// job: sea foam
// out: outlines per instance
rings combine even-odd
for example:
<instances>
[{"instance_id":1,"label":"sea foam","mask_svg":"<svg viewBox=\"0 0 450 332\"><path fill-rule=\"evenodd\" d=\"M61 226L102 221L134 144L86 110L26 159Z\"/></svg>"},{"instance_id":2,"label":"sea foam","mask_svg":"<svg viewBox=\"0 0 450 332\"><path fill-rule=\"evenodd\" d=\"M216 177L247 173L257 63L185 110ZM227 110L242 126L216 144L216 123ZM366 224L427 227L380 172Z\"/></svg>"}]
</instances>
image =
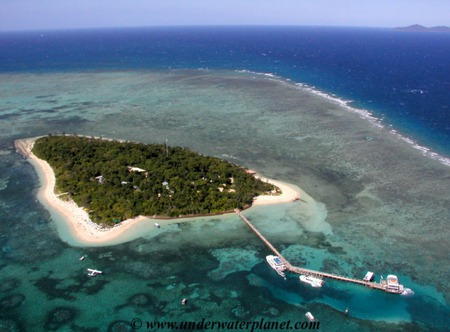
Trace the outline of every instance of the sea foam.
<instances>
[{"instance_id":1,"label":"sea foam","mask_svg":"<svg viewBox=\"0 0 450 332\"><path fill-rule=\"evenodd\" d=\"M327 93L305 83L297 82L292 82L292 80L283 78L272 73L266 73L247 70L236 70L240 73L254 75L268 79L275 80L280 83L293 85L297 88L311 93L327 100L341 107L350 112L358 115L362 119L366 120L373 126L382 129L386 128L381 119L373 115L371 111L364 109L356 108L351 106L352 100L345 100L338 97L336 95ZM423 156L433 159L447 166L450 166L450 158L445 157L433 151L429 148L421 145L414 140L400 133L394 129L389 130L389 132L400 140L405 142L415 149L421 152Z\"/></svg>"}]
</instances>

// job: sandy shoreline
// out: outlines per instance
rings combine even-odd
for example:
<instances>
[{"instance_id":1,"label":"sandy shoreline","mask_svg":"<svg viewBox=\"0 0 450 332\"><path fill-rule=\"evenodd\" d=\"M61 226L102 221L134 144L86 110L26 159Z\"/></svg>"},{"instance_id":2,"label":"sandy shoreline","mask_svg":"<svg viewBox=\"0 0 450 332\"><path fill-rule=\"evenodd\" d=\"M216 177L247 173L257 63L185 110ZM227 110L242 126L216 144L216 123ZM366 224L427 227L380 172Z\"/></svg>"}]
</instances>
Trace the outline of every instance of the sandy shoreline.
<instances>
[{"instance_id":1,"label":"sandy shoreline","mask_svg":"<svg viewBox=\"0 0 450 332\"><path fill-rule=\"evenodd\" d=\"M126 231L131 229L137 224L150 218L144 216L140 216L135 218L126 220L115 226L108 229L104 229L90 220L87 212L82 208L78 207L76 203L72 201L62 201L54 192L56 179L53 170L47 162L37 157L31 152L34 142L39 137L16 140L15 147L36 169L40 173L41 185L39 199L42 203L57 211L64 219L73 237L80 243L87 245L117 244L129 240L128 238L121 239ZM300 191L284 183L266 178L256 175L260 179L275 185L282 190L282 195L265 195L256 197L252 206L291 202L300 199Z\"/></svg>"}]
</instances>

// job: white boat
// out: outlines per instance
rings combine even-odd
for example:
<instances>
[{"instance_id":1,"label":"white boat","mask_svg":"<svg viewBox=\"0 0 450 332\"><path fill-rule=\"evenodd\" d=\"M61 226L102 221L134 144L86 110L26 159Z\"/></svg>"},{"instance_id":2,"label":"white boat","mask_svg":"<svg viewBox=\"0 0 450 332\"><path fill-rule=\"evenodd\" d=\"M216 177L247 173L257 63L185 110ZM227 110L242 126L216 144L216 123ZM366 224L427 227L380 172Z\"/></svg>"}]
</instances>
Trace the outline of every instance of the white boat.
<instances>
[{"instance_id":1,"label":"white boat","mask_svg":"<svg viewBox=\"0 0 450 332\"><path fill-rule=\"evenodd\" d=\"M302 282L310 284L311 286L316 288L321 287L323 286L324 282L322 279L317 278L310 276L302 275L301 274L299 278Z\"/></svg>"},{"instance_id":2,"label":"white boat","mask_svg":"<svg viewBox=\"0 0 450 332\"><path fill-rule=\"evenodd\" d=\"M384 287L384 291L391 293L405 295L413 295L414 293L411 289L407 288L406 288L401 284L400 284L398 279L397 276L393 275L388 275L385 280L381 275L380 281L380 285Z\"/></svg>"},{"instance_id":3,"label":"white boat","mask_svg":"<svg viewBox=\"0 0 450 332\"><path fill-rule=\"evenodd\" d=\"M89 268L87 269L88 273L87 275L93 277L94 277L98 274L102 274L102 271L97 270L93 269L89 269Z\"/></svg>"},{"instance_id":4,"label":"white boat","mask_svg":"<svg viewBox=\"0 0 450 332\"><path fill-rule=\"evenodd\" d=\"M269 255L265 257L267 261L272 268L276 270L280 270L284 271L286 268L286 267L282 260L277 256L271 255Z\"/></svg>"},{"instance_id":5,"label":"white boat","mask_svg":"<svg viewBox=\"0 0 450 332\"><path fill-rule=\"evenodd\" d=\"M395 293L399 293L401 294L404 290L404 289L403 285L399 284L399 282L397 276L393 275L388 275L386 279L386 289L384 289L388 292Z\"/></svg>"},{"instance_id":6,"label":"white boat","mask_svg":"<svg viewBox=\"0 0 450 332\"><path fill-rule=\"evenodd\" d=\"M78 259L81 261L85 259L85 256L82 256Z\"/></svg>"},{"instance_id":7,"label":"white boat","mask_svg":"<svg viewBox=\"0 0 450 332\"><path fill-rule=\"evenodd\" d=\"M285 275L283 271L286 270L286 267L282 260L277 256L272 255L268 255L267 257L266 255L266 259L269 264L278 274L284 278L285 278Z\"/></svg>"},{"instance_id":8,"label":"white boat","mask_svg":"<svg viewBox=\"0 0 450 332\"><path fill-rule=\"evenodd\" d=\"M154 223L154 226L158 228L160 228L160 224L156 223Z\"/></svg>"},{"instance_id":9,"label":"white boat","mask_svg":"<svg viewBox=\"0 0 450 332\"><path fill-rule=\"evenodd\" d=\"M315 320L314 316L310 313L312 312L308 312L304 315L310 320L308 321L314 322Z\"/></svg>"},{"instance_id":10,"label":"white boat","mask_svg":"<svg viewBox=\"0 0 450 332\"><path fill-rule=\"evenodd\" d=\"M396 288L396 290L399 286L399 282L397 276L393 275L388 275L386 279L387 285L387 287L392 288Z\"/></svg>"}]
</instances>

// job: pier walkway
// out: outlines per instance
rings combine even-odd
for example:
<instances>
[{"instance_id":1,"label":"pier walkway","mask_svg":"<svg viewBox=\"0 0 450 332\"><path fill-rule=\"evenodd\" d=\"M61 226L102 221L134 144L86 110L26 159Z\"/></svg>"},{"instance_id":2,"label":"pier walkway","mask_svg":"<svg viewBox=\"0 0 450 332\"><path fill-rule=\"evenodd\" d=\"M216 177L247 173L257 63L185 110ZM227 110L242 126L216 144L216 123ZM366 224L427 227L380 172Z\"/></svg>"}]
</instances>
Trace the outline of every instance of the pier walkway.
<instances>
[{"instance_id":1,"label":"pier walkway","mask_svg":"<svg viewBox=\"0 0 450 332\"><path fill-rule=\"evenodd\" d=\"M242 213L239 209L235 209L236 214L240 217L259 238L271 249L273 253L281 259L285 265L287 271L293 273L303 275L309 275L321 278L327 278L363 285L370 288L386 291L388 291L386 285L374 282L370 282L358 279L351 278L347 277L324 272L312 270L294 266L270 243Z\"/></svg>"}]
</instances>

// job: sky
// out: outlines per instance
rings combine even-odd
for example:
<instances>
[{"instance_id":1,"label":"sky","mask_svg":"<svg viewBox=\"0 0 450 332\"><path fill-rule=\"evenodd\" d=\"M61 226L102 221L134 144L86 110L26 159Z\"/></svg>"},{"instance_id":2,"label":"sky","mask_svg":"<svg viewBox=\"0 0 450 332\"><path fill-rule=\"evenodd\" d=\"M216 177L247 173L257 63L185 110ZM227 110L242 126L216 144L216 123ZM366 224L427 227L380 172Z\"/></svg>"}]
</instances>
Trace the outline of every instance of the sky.
<instances>
[{"instance_id":1,"label":"sky","mask_svg":"<svg viewBox=\"0 0 450 332\"><path fill-rule=\"evenodd\" d=\"M0 0L0 31L21 30L40 30L92 28L157 26L204 25L296 25L388 27L405 26L418 23L427 26L450 25L450 0Z\"/></svg>"}]
</instances>

